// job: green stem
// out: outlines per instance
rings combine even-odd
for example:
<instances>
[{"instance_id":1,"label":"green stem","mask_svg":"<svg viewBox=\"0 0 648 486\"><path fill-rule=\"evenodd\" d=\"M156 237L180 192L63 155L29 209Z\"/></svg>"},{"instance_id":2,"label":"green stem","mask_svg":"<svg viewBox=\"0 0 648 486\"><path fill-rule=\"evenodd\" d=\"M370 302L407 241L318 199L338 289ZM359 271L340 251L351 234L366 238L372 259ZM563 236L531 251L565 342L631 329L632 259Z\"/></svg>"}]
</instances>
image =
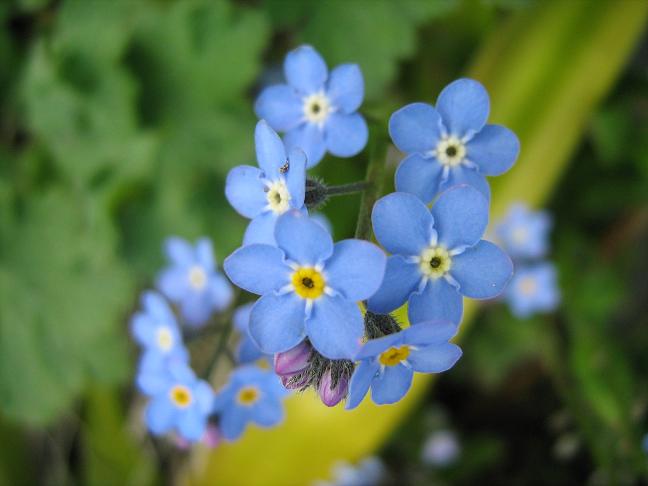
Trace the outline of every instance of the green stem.
<instances>
[{"instance_id":1,"label":"green stem","mask_svg":"<svg viewBox=\"0 0 648 486\"><path fill-rule=\"evenodd\" d=\"M364 191L369 188L369 184L365 181L359 181L359 182L330 186L327 187L326 192L327 196L347 195L357 193Z\"/></svg>"},{"instance_id":2,"label":"green stem","mask_svg":"<svg viewBox=\"0 0 648 486\"><path fill-rule=\"evenodd\" d=\"M212 355L203 375L204 380L208 380L215 368L221 356L227 349L228 340L231 334L233 326L228 322L222 327L220 337L215 351L213 355Z\"/></svg>"},{"instance_id":3,"label":"green stem","mask_svg":"<svg viewBox=\"0 0 648 486\"><path fill-rule=\"evenodd\" d=\"M371 214L374 204L381 195L384 177L386 155L388 146L388 139L384 127L380 126L372 130L372 143L365 181L367 187L362 196L355 234L356 239L370 240L372 235Z\"/></svg>"}]
</instances>

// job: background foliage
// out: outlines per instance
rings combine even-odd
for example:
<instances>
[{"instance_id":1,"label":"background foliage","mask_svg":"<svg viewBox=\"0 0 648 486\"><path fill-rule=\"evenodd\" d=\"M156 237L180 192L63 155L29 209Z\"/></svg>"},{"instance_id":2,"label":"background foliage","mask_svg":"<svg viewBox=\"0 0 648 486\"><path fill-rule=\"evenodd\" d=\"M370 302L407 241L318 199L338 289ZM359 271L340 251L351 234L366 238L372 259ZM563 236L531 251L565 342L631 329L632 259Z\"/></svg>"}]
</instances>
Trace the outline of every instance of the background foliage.
<instances>
[{"instance_id":1,"label":"background foliage","mask_svg":"<svg viewBox=\"0 0 648 486\"><path fill-rule=\"evenodd\" d=\"M545 198L555 217L554 243L565 303L556 315L518 322L497 304L484 309L463 338L464 357L456 370L441 379L433 397L422 388L402 411L378 409L366 417L391 417L388 424L352 449L351 460L379 445L407 410L413 411L382 449L397 484L467 483L486 478L501 484L537 480L555 483L629 483L646 474L648 462L638 443L647 426L648 384L646 286L648 229L648 119L645 43L640 43L647 5L639 0L551 2L513 1L334 0L196 1L77 1L15 0L0 4L0 270L0 443L12 445L0 449L0 484L149 484L170 479L185 463L180 455L155 466L155 452L141 429L129 386L135 357L127 335L127 320L140 290L148 286L162 262L160 243L169 234L212 237L220 260L238 245L245 223L225 204L223 179L231 167L253 161L253 99L260 86L277 79L285 51L302 42L312 43L331 64L358 61L366 78L365 114L383 124L396 107L415 100L431 101L444 84L469 70L491 90L494 118L511 126L523 139L523 160L514 171L494 184L494 211L499 214L512 199L525 199L540 205ZM425 434L442 426L456 428L464 449L457 465L443 470L426 468L418 459ZM366 154L351 160L327 158L317 170L329 182L347 182L363 178ZM358 200L334 200L325 208L339 238L352 234ZM272 462L277 479L300 460L275 461L267 452L257 472L263 478ZM331 452L305 459L316 474L329 469ZM255 452L243 444L233 453L249 460ZM208 471L223 469L217 453ZM310 417L292 404L292 416ZM191 476L210 481L202 468ZM367 434L360 428L346 432L354 437ZM300 423L292 422L289 429L299 435ZM332 443L321 448L335 452L340 444ZM290 479L307 474L293 469ZM259 441L272 439L254 431Z\"/></svg>"}]
</instances>

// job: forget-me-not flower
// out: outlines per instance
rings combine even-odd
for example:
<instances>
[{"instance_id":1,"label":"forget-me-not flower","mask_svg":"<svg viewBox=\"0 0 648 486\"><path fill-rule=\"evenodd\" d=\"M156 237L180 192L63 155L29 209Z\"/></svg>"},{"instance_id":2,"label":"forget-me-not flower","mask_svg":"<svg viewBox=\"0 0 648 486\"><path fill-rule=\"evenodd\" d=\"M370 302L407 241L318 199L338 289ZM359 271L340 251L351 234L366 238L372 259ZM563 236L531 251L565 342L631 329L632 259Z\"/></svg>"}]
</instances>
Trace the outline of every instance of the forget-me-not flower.
<instances>
[{"instance_id":1,"label":"forget-me-not flower","mask_svg":"<svg viewBox=\"0 0 648 486\"><path fill-rule=\"evenodd\" d=\"M217 394L214 403L213 412L219 414L219 428L224 438L228 440L235 440L242 434L247 424L251 422L264 427L270 427L278 424L282 421L284 414L282 399L287 393L276 374L253 366L245 366L234 371L225 387Z\"/></svg>"},{"instance_id":2,"label":"forget-me-not flower","mask_svg":"<svg viewBox=\"0 0 648 486\"><path fill-rule=\"evenodd\" d=\"M515 259L531 259L544 257L547 252L549 245L548 237L551 226L551 219L547 211L532 211L525 204L517 203L510 206L507 215L495 226L495 235L509 255Z\"/></svg>"},{"instance_id":3,"label":"forget-me-not flower","mask_svg":"<svg viewBox=\"0 0 648 486\"><path fill-rule=\"evenodd\" d=\"M509 305L512 313L516 316L522 318L528 317L537 312L551 312L558 306L560 298L555 267L550 263L544 262L527 266L516 266L515 274L506 291L505 298Z\"/></svg>"},{"instance_id":4,"label":"forget-me-not flower","mask_svg":"<svg viewBox=\"0 0 648 486\"><path fill-rule=\"evenodd\" d=\"M255 135L256 154L259 168L245 165L233 168L229 173L226 181L225 194L231 205L243 216L252 220L245 232L243 244L261 243L274 244L274 228L278 217L291 209L301 210L304 206L306 175L306 161L304 153L301 149L295 148L287 155L284 145L280 138L268 125L265 121L261 120L256 126Z\"/></svg>"},{"instance_id":5,"label":"forget-me-not flower","mask_svg":"<svg viewBox=\"0 0 648 486\"><path fill-rule=\"evenodd\" d=\"M198 379L187 364L175 361L169 363L165 370L160 372L155 388L150 390L151 399L145 411L146 423L150 431L157 436L169 432L174 429L182 438L192 442L201 440L207 428L208 418L212 411L214 396L213 390L205 381Z\"/></svg>"},{"instance_id":6,"label":"forget-me-not flower","mask_svg":"<svg viewBox=\"0 0 648 486\"><path fill-rule=\"evenodd\" d=\"M431 209L414 195L400 192L390 194L380 199L373 208L372 219L375 236L384 248L391 253L382 286L368 301L369 310L382 314L389 313L409 301L408 314L411 324L429 320L448 320L456 324L460 323L463 307L462 296L478 299L493 298L502 292L513 273L513 266L509 257L495 244L481 239L488 222L488 201L473 187L462 185L450 189L441 194Z\"/></svg>"},{"instance_id":7,"label":"forget-me-not flower","mask_svg":"<svg viewBox=\"0 0 648 486\"><path fill-rule=\"evenodd\" d=\"M351 409L357 407L371 387L373 401L378 404L391 404L400 400L407 392L411 386L414 372L437 373L450 369L462 355L461 348L447 341L455 335L457 328L452 322L439 321L419 323L399 332L368 341L359 352L356 357L360 362L352 376L346 408Z\"/></svg>"},{"instance_id":8,"label":"forget-me-not flower","mask_svg":"<svg viewBox=\"0 0 648 486\"><path fill-rule=\"evenodd\" d=\"M241 288L262 296L253 307L250 319L249 334L264 353L272 354L286 351L296 346L306 337L319 352L330 359L350 358L354 355L364 331L363 319L357 303L370 297L379 287L385 271L386 258L382 250L375 245L365 241L349 239L334 244L330 235L321 225L311 220L306 214L294 211L280 216L275 229L276 246L257 244L245 246L237 250L225 260L224 269L230 279Z\"/></svg>"},{"instance_id":9,"label":"forget-me-not flower","mask_svg":"<svg viewBox=\"0 0 648 486\"><path fill-rule=\"evenodd\" d=\"M158 275L157 285L160 291L179 306L181 314L188 324L195 326L203 324L209 319L212 313L224 310L230 303L233 297L233 291L228 281L221 273L217 271L211 241L206 238L199 239L194 247L187 241L177 237L169 237L165 243L165 250L171 264Z\"/></svg>"},{"instance_id":10,"label":"forget-me-not flower","mask_svg":"<svg viewBox=\"0 0 648 486\"><path fill-rule=\"evenodd\" d=\"M268 87L262 91L255 105L255 110L260 119L265 119L276 131L285 132L284 140L289 149L298 147L305 151L309 167L316 165L327 151L338 157L350 157L357 154L365 147L368 137L368 130L365 120L357 111L361 104L364 96L364 81L360 68L355 64L343 64L338 66L329 73L325 62L316 50L310 46L304 45L288 53L284 63L284 73L288 83Z\"/></svg>"},{"instance_id":11,"label":"forget-me-not flower","mask_svg":"<svg viewBox=\"0 0 648 486\"><path fill-rule=\"evenodd\" d=\"M459 79L446 86L438 97L436 107L423 103L412 103L394 112L389 123L389 130L392 140L399 149L407 154L396 171L395 182L397 191L408 192L416 195L428 204L438 193L454 185L469 184L481 191L486 198L490 198L490 188L484 176L495 176L506 172L516 160L519 152L519 141L512 131L500 125L486 124L490 108L489 95L480 83L471 79Z\"/></svg>"},{"instance_id":12,"label":"forget-me-not flower","mask_svg":"<svg viewBox=\"0 0 648 486\"><path fill-rule=\"evenodd\" d=\"M430 466L439 467L446 467L451 465L457 461L461 453L461 446L456 434L450 430L440 430L431 434L424 442L421 453L421 458L424 463Z\"/></svg>"}]
</instances>

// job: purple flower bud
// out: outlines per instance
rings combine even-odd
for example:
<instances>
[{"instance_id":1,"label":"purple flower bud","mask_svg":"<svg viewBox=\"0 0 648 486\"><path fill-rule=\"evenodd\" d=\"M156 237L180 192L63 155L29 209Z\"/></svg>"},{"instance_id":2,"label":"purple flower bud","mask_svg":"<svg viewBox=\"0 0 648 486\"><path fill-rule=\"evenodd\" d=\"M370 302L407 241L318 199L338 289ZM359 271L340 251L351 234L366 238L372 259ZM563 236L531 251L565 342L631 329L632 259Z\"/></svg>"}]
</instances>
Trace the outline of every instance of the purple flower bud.
<instances>
[{"instance_id":1,"label":"purple flower bud","mask_svg":"<svg viewBox=\"0 0 648 486\"><path fill-rule=\"evenodd\" d=\"M280 375L281 382L285 388L291 390L300 389L307 385L309 378L307 374L302 374L298 379L292 380L299 374L295 374L287 375Z\"/></svg>"},{"instance_id":2,"label":"purple flower bud","mask_svg":"<svg viewBox=\"0 0 648 486\"><path fill-rule=\"evenodd\" d=\"M329 407L332 407L338 404L342 399L346 397L348 390L348 378L341 376L333 389L332 384L333 382L330 367L324 374L321 379L318 391L320 398L325 405Z\"/></svg>"},{"instance_id":3,"label":"purple flower bud","mask_svg":"<svg viewBox=\"0 0 648 486\"><path fill-rule=\"evenodd\" d=\"M274 368L276 373L281 376L293 375L303 370L307 367L312 351L311 345L305 340L300 343L300 344L285 352L278 353L274 355Z\"/></svg>"}]
</instances>

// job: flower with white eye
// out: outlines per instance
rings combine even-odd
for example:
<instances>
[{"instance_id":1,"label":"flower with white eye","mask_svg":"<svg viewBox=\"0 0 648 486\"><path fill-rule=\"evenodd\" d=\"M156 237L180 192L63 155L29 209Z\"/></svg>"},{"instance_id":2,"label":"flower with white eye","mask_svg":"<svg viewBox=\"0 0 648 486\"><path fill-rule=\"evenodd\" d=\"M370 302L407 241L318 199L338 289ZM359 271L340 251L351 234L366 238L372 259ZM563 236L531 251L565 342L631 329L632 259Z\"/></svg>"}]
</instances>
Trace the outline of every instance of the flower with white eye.
<instances>
[{"instance_id":1,"label":"flower with white eye","mask_svg":"<svg viewBox=\"0 0 648 486\"><path fill-rule=\"evenodd\" d=\"M532 259L544 257L549 249L549 234L551 227L551 216L545 211L533 211L522 203L516 203L511 205L506 215L495 227L495 234L498 240L510 255L515 259Z\"/></svg>"},{"instance_id":2,"label":"flower with white eye","mask_svg":"<svg viewBox=\"0 0 648 486\"><path fill-rule=\"evenodd\" d=\"M558 305L560 301L560 293L558 287L555 267L551 263L543 262L539 264L516 266L516 272L506 292L505 297L513 314L518 317L525 318L537 313L545 313L553 311Z\"/></svg>"}]
</instances>

